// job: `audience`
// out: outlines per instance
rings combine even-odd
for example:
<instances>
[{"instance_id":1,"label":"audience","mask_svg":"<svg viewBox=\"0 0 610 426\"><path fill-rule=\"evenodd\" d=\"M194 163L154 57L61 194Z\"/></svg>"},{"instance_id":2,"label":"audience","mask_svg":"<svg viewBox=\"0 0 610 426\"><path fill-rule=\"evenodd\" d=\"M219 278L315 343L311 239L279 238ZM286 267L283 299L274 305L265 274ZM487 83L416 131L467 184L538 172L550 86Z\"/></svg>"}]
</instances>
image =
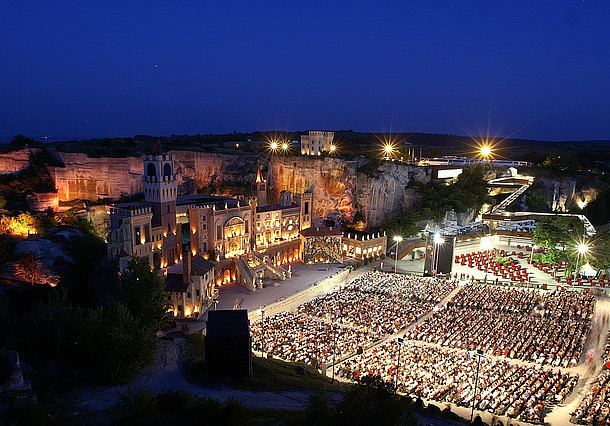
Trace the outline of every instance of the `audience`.
<instances>
[{"instance_id":1,"label":"audience","mask_svg":"<svg viewBox=\"0 0 610 426\"><path fill-rule=\"evenodd\" d=\"M450 402L462 406L470 407L473 401L477 358L476 354L452 349L434 347L407 341L400 349L400 363L398 357L398 342L389 341L364 354L353 357L339 366L338 373L348 379L358 381L367 376L377 376L393 384L398 373L398 392L431 400ZM565 374L559 371L538 367L526 367L513 364L506 360L482 358L480 366L478 384L475 404L477 409L508 416L530 423L543 423L546 404L562 402L571 392L578 380L578 376Z\"/></svg>"},{"instance_id":2,"label":"audience","mask_svg":"<svg viewBox=\"0 0 610 426\"><path fill-rule=\"evenodd\" d=\"M447 346L469 350L480 349L491 355L503 356L556 366L571 367L577 365L590 330L595 303L594 297L587 293L558 291L551 292L480 285L467 285L443 308L408 332L405 337Z\"/></svg>"}]
</instances>

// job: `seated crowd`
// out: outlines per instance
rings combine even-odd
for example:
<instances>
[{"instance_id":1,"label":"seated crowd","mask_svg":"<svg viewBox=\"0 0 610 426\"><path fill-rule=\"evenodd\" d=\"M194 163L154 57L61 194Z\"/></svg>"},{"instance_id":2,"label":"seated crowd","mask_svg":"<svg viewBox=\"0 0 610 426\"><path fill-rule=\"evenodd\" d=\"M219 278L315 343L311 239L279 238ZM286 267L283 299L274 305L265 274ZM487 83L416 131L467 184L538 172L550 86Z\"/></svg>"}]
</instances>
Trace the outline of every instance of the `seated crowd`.
<instances>
[{"instance_id":1,"label":"seated crowd","mask_svg":"<svg viewBox=\"0 0 610 426\"><path fill-rule=\"evenodd\" d=\"M398 356L398 342L389 341L363 354L353 357L339 366L339 374L346 378L357 381L366 376L377 376L386 381L394 383L398 372L398 391L405 394L432 400L449 402L468 407L472 405L477 364L477 356L471 353L445 348L440 348L409 341L402 345L399 363ZM579 377L566 374L546 368L519 366L504 360L482 358L475 404L478 409L492 412L498 415L506 415L529 423L543 423L546 406L550 403L557 403L563 401L575 386Z\"/></svg>"},{"instance_id":2,"label":"seated crowd","mask_svg":"<svg viewBox=\"0 0 610 426\"><path fill-rule=\"evenodd\" d=\"M264 334L260 322L253 323L252 328L253 349L260 351L264 342L264 352L287 361L296 361L318 366L333 361L334 333L337 329L337 350L336 359L363 349L384 335L396 333L429 311L456 287L456 283L436 278L429 278L380 272L370 272L356 279L344 288L317 298L298 307L296 313L281 313L265 319Z\"/></svg>"},{"instance_id":3,"label":"seated crowd","mask_svg":"<svg viewBox=\"0 0 610 426\"><path fill-rule=\"evenodd\" d=\"M408 332L405 337L457 348L471 350L480 349L491 355L498 355L556 366L571 367L577 365L590 330L595 303L594 297L587 293L581 292L570 293L562 291L544 292L532 290L475 285L467 285L446 306Z\"/></svg>"},{"instance_id":4,"label":"seated crowd","mask_svg":"<svg viewBox=\"0 0 610 426\"><path fill-rule=\"evenodd\" d=\"M604 363L603 370L594 381L576 410L572 414L572 422L585 425L606 425L610 424L610 333L606 340L606 347L602 359Z\"/></svg>"},{"instance_id":5,"label":"seated crowd","mask_svg":"<svg viewBox=\"0 0 610 426\"><path fill-rule=\"evenodd\" d=\"M283 312L264 318L264 327L259 320L251 326L252 348L256 351L264 352L269 356L276 357L286 361L304 363L319 368L324 364L330 363L347 355L362 351L364 347L369 345L380 338L380 335L336 324L332 324L292 312ZM333 357L333 351L336 347L336 352Z\"/></svg>"},{"instance_id":6,"label":"seated crowd","mask_svg":"<svg viewBox=\"0 0 610 426\"><path fill-rule=\"evenodd\" d=\"M429 311L455 288L456 284L435 278L427 278L378 272L374 272L365 275L355 280L343 290L326 294L300 306L298 312L314 317L327 318L353 326L366 328L374 332L384 334L394 334L407 326Z\"/></svg>"}]
</instances>

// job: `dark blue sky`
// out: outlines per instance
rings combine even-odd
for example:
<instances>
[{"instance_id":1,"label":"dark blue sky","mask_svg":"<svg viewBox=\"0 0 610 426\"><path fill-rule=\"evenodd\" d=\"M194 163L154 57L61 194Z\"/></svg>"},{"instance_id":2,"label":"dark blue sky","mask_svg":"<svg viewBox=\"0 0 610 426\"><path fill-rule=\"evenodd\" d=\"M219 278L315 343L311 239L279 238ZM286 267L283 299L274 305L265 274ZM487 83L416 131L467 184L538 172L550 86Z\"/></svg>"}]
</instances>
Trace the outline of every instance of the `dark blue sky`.
<instances>
[{"instance_id":1,"label":"dark blue sky","mask_svg":"<svg viewBox=\"0 0 610 426\"><path fill-rule=\"evenodd\" d=\"M412 131L468 134L485 133L554 139L610 139L610 0L490 1L309 1L106 1L102 2L24 1L4 2L0 8L0 134L4 137L18 133L39 137L46 135L62 138L147 134L171 134L288 129L329 128L368 131Z\"/></svg>"}]
</instances>

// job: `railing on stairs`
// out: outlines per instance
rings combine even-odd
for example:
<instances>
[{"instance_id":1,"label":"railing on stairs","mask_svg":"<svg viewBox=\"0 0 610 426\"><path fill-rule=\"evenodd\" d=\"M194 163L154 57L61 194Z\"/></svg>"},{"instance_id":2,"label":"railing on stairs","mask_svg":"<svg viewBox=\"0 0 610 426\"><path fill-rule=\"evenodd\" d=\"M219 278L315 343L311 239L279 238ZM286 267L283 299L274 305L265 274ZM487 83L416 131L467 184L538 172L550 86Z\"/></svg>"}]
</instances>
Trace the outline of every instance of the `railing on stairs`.
<instances>
[{"instance_id":1,"label":"railing on stairs","mask_svg":"<svg viewBox=\"0 0 610 426\"><path fill-rule=\"evenodd\" d=\"M238 257L235 262L237 268L240 276L242 280L242 285L249 289L253 291L257 288L259 283L259 279L244 260Z\"/></svg>"}]
</instances>

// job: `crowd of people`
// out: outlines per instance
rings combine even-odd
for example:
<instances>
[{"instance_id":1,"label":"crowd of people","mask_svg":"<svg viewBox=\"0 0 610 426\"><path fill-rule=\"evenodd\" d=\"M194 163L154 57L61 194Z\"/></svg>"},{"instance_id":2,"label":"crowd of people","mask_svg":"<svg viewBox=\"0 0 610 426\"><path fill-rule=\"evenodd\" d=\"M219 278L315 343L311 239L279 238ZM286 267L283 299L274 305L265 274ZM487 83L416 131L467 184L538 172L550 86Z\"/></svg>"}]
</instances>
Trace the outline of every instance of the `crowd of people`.
<instances>
[{"instance_id":1,"label":"crowd of people","mask_svg":"<svg viewBox=\"0 0 610 426\"><path fill-rule=\"evenodd\" d=\"M542 423L549 406L562 401L572 392L578 378L553 367L572 367L577 365L589 334L595 307L595 298L587 292L548 291L469 283L461 286L443 306L444 301L458 286L458 281L378 272L371 272L358 278L339 290L316 298L300 306L293 312L282 312L251 324L253 349L287 361L299 362L322 368L335 364L343 377L357 381L366 376L377 376L391 383L397 379L399 392L432 400L449 402L464 406L472 405L477 357L475 350L483 350L479 384L475 405L479 409L533 423ZM599 389L574 415L580 419L607 418L610 411L605 401L607 386L610 390L610 375L600 376ZM394 339L380 341L402 331L405 338L399 363L398 343ZM525 360L531 363L518 363L507 358ZM418 322L425 313L432 313Z\"/></svg>"},{"instance_id":2,"label":"crowd of people","mask_svg":"<svg viewBox=\"0 0 610 426\"><path fill-rule=\"evenodd\" d=\"M456 283L435 278L428 278L379 272L372 272L355 280L344 289L324 295L300 306L298 312L307 315L322 318L329 318L335 321L352 326L365 328L373 332L383 334L393 334L403 329L429 311L456 287Z\"/></svg>"},{"instance_id":3,"label":"crowd of people","mask_svg":"<svg viewBox=\"0 0 610 426\"><path fill-rule=\"evenodd\" d=\"M610 424L610 334L607 334L605 352L602 357L603 363L603 370L594 381L577 408L572 414L574 423L589 425L606 425Z\"/></svg>"},{"instance_id":4,"label":"crowd of people","mask_svg":"<svg viewBox=\"0 0 610 426\"><path fill-rule=\"evenodd\" d=\"M338 373L348 379L358 381L367 376L375 376L390 383L397 383L397 391L401 393L430 400L450 402L462 406L471 407L474 398L477 409L511 417L530 423L543 423L546 408L550 404L562 402L571 392L578 380L578 376L566 374L558 370L540 367L519 366L502 359L481 358L477 390L475 399L475 378L477 367L477 354L446 348L441 348L410 341L403 343L399 350L400 343L396 341L389 341L366 352L349 359L339 366Z\"/></svg>"},{"instance_id":5,"label":"crowd of people","mask_svg":"<svg viewBox=\"0 0 610 426\"><path fill-rule=\"evenodd\" d=\"M265 318L252 324L251 329L252 346L253 350L264 353L268 356L292 362L299 362L320 368L324 365L337 361L346 355L361 352L364 348L380 338L379 334L334 323L330 323L293 312L282 312Z\"/></svg>"},{"instance_id":6,"label":"crowd of people","mask_svg":"<svg viewBox=\"0 0 610 426\"><path fill-rule=\"evenodd\" d=\"M264 318L264 324L258 321L252 325L251 332L254 350L265 352L269 355L288 361L296 361L316 366L321 366L350 354L356 353L385 335L393 334L403 329L429 311L457 286L457 282L440 279L388 273L376 271L368 273L356 279L344 288L317 298L298 307L296 312L286 312Z\"/></svg>"},{"instance_id":7,"label":"crowd of people","mask_svg":"<svg viewBox=\"0 0 610 426\"><path fill-rule=\"evenodd\" d=\"M569 367L577 366L590 330L596 298L585 292L567 292L563 291L543 292L532 290L479 285L467 285L441 309L408 332L405 337L451 347L469 350L480 349L489 354L508 357L556 366Z\"/></svg>"}]
</instances>

